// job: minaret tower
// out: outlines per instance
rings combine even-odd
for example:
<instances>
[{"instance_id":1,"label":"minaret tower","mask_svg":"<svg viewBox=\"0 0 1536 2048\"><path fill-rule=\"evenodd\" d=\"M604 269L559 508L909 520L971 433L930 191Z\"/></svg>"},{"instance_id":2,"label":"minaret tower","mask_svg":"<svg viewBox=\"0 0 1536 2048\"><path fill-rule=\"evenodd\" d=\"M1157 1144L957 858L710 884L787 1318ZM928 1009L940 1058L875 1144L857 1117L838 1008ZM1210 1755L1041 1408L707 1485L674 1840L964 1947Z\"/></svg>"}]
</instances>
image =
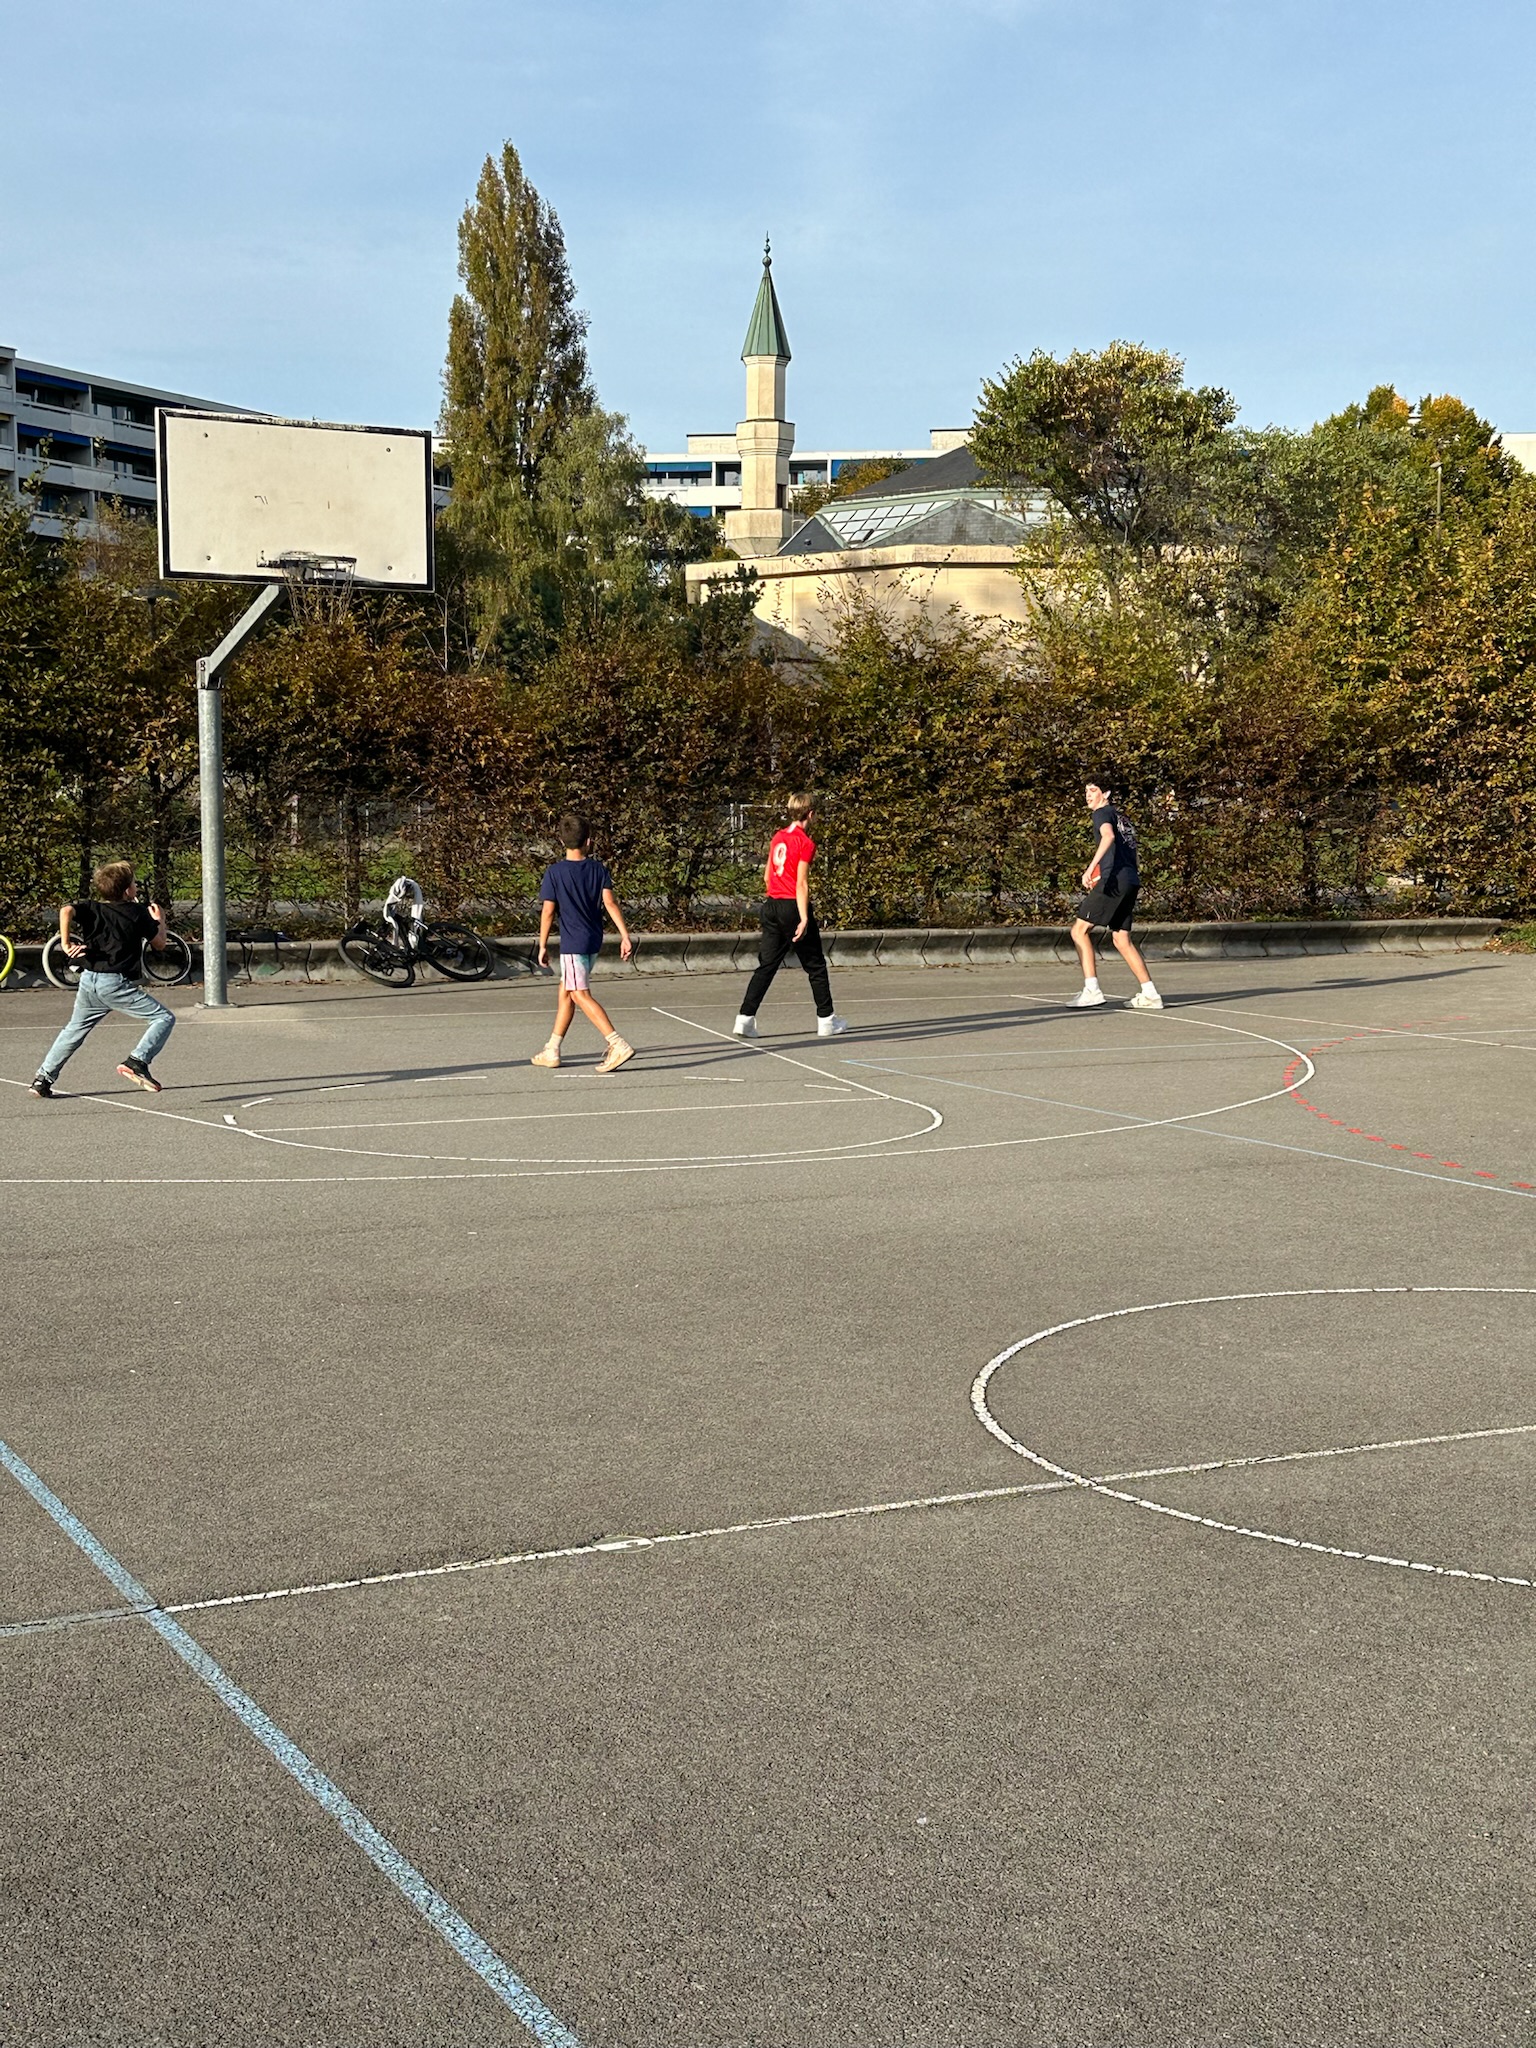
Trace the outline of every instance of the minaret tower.
<instances>
[{"instance_id":1,"label":"minaret tower","mask_svg":"<svg viewBox=\"0 0 1536 2048\"><path fill-rule=\"evenodd\" d=\"M742 353L746 369L746 417L738 423L736 438L741 467L741 508L724 514L725 543L737 554L749 558L775 555L789 537L795 523L787 509L789 478L788 459L794 444L794 427L785 417L785 376L791 353L772 279L770 246L765 237L763 272Z\"/></svg>"}]
</instances>

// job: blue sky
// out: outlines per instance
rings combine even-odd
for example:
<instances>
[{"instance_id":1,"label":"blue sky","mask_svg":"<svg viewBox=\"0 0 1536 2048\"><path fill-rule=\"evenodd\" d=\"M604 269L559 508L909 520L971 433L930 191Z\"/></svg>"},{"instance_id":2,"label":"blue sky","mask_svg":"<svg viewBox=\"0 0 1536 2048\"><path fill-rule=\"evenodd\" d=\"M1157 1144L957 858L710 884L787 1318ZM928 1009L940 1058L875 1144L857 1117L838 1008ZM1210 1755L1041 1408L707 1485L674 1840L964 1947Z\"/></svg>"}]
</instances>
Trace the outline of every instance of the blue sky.
<instances>
[{"instance_id":1,"label":"blue sky","mask_svg":"<svg viewBox=\"0 0 1536 2048\"><path fill-rule=\"evenodd\" d=\"M1250 421L1304 425L1386 379L1408 392L1454 390L1507 430L1536 430L1536 161L1519 113L1536 75L1536 7L1522 0L879 0L788 0L749 9L730 0L284 0L80 0L53 19L13 3L15 67L0 135L0 338L30 355L293 415L417 425L435 419L458 219L485 155L509 137L564 224L601 398L655 448L734 423L741 405L740 349L766 228L794 355L789 388L801 445L908 443L969 418L980 382L1015 354L1134 339L1180 352L1194 380L1226 384Z\"/></svg>"}]
</instances>

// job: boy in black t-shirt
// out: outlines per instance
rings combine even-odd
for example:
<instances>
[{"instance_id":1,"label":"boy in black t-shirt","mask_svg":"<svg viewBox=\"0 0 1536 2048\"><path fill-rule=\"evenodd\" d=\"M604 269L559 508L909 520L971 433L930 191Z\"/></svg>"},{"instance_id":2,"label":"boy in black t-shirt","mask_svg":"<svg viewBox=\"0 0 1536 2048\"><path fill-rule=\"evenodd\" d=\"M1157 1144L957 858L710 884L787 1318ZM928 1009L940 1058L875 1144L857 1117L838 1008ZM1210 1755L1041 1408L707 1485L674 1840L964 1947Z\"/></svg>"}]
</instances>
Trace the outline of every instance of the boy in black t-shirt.
<instances>
[{"instance_id":1,"label":"boy in black t-shirt","mask_svg":"<svg viewBox=\"0 0 1536 2048\"><path fill-rule=\"evenodd\" d=\"M166 944L166 923L158 904L140 905L131 863L114 861L98 869L93 878L97 897L61 907L60 932L68 956L83 965L73 1014L44 1059L29 1089L36 1098L49 1099L61 1068L109 1011L116 1010L144 1021L146 1028L134 1051L119 1064L117 1072L147 1092L161 1092L150 1066L174 1027L174 1014L141 986L142 950L146 942L159 952Z\"/></svg>"},{"instance_id":2,"label":"boy in black t-shirt","mask_svg":"<svg viewBox=\"0 0 1536 2048\"><path fill-rule=\"evenodd\" d=\"M1163 1009L1162 999L1148 975L1145 960L1129 935L1140 881L1136 830L1112 802L1110 790L1091 782L1085 788L1086 803L1098 835L1097 846L1081 879L1086 894L1079 903L1070 934L1084 973L1084 986L1073 1006L1086 1008L1104 1005L1106 999L1098 983L1092 933L1093 927L1108 928L1113 944L1140 981L1140 992L1131 999L1130 1008Z\"/></svg>"}]
</instances>

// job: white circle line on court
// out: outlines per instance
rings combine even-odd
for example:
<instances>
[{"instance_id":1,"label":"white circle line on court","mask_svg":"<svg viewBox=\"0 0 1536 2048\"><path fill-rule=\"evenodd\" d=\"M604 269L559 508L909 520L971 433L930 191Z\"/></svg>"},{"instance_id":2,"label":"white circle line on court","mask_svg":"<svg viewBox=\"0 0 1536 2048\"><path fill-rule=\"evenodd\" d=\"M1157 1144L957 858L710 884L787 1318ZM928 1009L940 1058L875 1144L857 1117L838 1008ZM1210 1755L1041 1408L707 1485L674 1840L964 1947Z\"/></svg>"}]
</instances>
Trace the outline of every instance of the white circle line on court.
<instances>
[{"instance_id":1,"label":"white circle line on court","mask_svg":"<svg viewBox=\"0 0 1536 2048\"><path fill-rule=\"evenodd\" d=\"M1166 1118L1140 1118L1109 1110L1088 1113L1122 1120L1064 1132L930 1146L903 1152L889 1149L905 1142L902 1136L850 1146L768 1154L745 1153L711 1157L690 1156L629 1162L559 1161L447 1173L211 1176L54 1176L0 1177L0 1185L71 1186L188 1185L359 1185L374 1182L477 1180L757 1168L806 1163L843 1163L866 1158L924 1157L1048 1144L1186 1124L1271 1100L1312 1079L1316 1066L1302 1048L1264 1033L1192 1018L1204 1028L1243 1037L1291 1053L1307 1070L1292 1083L1240 1102ZM714 1038L796 1066L830 1083L845 1080L801 1059L653 1005L655 1013ZM102 1097L87 1097L102 1106L191 1124L212 1131L256 1139L264 1135L244 1126ZM935 1120L915 1135L924 1137L943 1123L942 1113L933 1107L846 1077L846 1085L871 1095L927 1111ZM359 1148L300 1146L294 1141L272 1138L266 1142L345 1156L380 1158L432 1158L428 1155L391 1154ZM1348 1156L1288 1145L1284 1149L1355 1164ZM1414 1172L1382 1161L1361 1161L1379 1171ZM28 1084L0 1077L14 1087Z\"/></svg>"},{"instance_id":2,"label":"white circle line on court","mask_svg":"<svg viewBox=\"0 0 1536 2048\"><path fill-rule=\"evenodd\" d=\"M607 1164L405 1173L0 1176L0 1186L183 1187L210 1186L288 1187L486 1181L637 1173L757 1170L798 1162L796 1154L764 1158L734 1157L718 1161L679 1160L663 1164ZM874 1151L852 1150L808 1162L835 1165L901 1158L928 1159L963 1153L1007 1149L1172 1127L1223 1140L1351 1168L1434 1182L1484 1196L1536 1201L1536 1194L1513 1187L1441 1173L1425 1168L1240 1133L1201 1129L1182 1118L1133 1120L1058 1133ZM1191 1017L1190 1022L1270 1044L1294 1054L1307 1070L1279 1094L1293 1092L1316 1075L1316 1064L1301 1048L1269 1035ZM107 1097L81 1098L129 1113L165 1117L214 1131L250 1135L238 1127ZM733 1036L662 1010L665 1015L723 1040ZM828 1079L825 1071L786 1054L772 1054ZM1019 1000L1065 1007L1060 998L1020 996ZM0 1075L0 1083L24 1089L28 1083ZM1168 1011L1142 1017L1154 1026ZM1197 1112L1205 1118L1222 1111Z\"/></svg>"},{"instance_id":3,"label":"white circle line on court","mask_svg":"<svg viewBox=\"0 0 1536 2048\"><path fill-rule=\"evenodd\" d=\"M151 1611L176 1615L475 1574L522 1565L667 1548L737 1536L1072 1491L1074 1482L1054 1477L1025 1483L890 1499L871 1503L789 1513L679 1531L600 1538L584 1543L453 1560L438 1564L164 1603L156 1609L128 1606L53 1614L0 1625L0 1639L134 1620ZM1535 1422L1276 1453L1259 1453L1098 1475L1092 1483L1106 1486L1125 1481L1200 1475L1251 1468L1397 1452L1476 1441L1536 1434Z\"/></svg>"},{"instance_id":4,"label":"white circle line on court","mask_svg":"<svg viewBox=\"0 0 1536 2048\"><path fill-rule=\"evenodd\" d=\"M943 1115L935 1107L874 1089L872 1096L928 1112L929 1123L882 1138L871 1138L835 1146L800 1146L766 1152L746 1151L711 1154L653 1155L623 1162L578 1156L540 1160L524 1155L442 1155L306 1142L246 1126L229 1126L249 1138L277 1146L328 1155L438 1164L505 1165L526 1168L583 1168L615 1171L654 1168L810 1161L846 1153L861 1154L925 1136L942 1125ZM710 1105L694 1106L711 1114L718 1108L748 1108L754 1105ZM796 1101L791 1107L819 1107Z\"/></svg>"},{"instance_id":5,"label":"white circle line on court","mask_svg":"<svg viewBox=\"0 0 1536 2048\"><path fill-rule=\"evenodd\" d=\"M1133 1112L1111 1109L1099 1110L1078 1104L1054 1103L1052 1098L1020 1098L1121 1120L1110 1129L1137 1130L1193 1122L1265 1103L1290 1092L1315 1076L1316 1066L1303 1049L1262 1033L1200 1019L1191 1020L1210 1030L1224 1031L1276 1047L1290 1053L1307 1068L1306 1074L1262 1094L1202 1110L1168 1117L1144 1118ZM1086 1132L1049 1133L1019 1138L925 1148L932 1153L1004 1148L1019 1145L1058 1142L1068 1138L1110 1134L1097 1128ZM715 1037L731 1039L732 1035L668 1011L658 1013ZM809 1067L809 1063L748 1041L742 1041L771 1056L822 1074L825 1070ZM946 1076L905 1077L944 1082ZM851 1080L849 1085L859 1087L868 1085ZM871 1070L879 1070L871 1061Z\"/></svg>"},{"instance_id":6,"label":"white circle line on court","mask_svg":"<svg viewBox=\"0 0 1536 2048\"><path fill-rule=\"evenodd\" d=\"M764 1158L733 1157L717 1162L686 1160L654 1165L553 1166L447 1172L211 1175L106 1175L0 1176L0 1186L61 1187L289 1187L492 1181L556 1177L587 1177L604 1174L706 1172L726 1170L762 1170L799 1162L795 1154ZM924 1159L1121 1134L1168 1126L1211 1138L1346 1167L1433 1182L1484 1197L1536 1201L1536 1193L1515 1187L1296 1143L1219 1130L1174 1119L1140 1119L1061 1133L878 1151L851 1151L806 1162L830 1166L896 1159ZM165 1116L211 1130L246 1135L238 1127L113 1099L88 1096L83 1099L131 1113ZM1300 1087L1317 1073L1314 1062L1297 1046L1263 1034L1193 1018L1189 1021L1278 1046L1297 1055L1308 1069L1284 1093ZM1017 1000L1067 1007L1061 999L1020 995ZM0 1084L25 1089L29 1083L0 1075ZM1194 1006L1178 1003L1176 1013Z\"/></svg>"},{"instance_id":7,"label":"white circle line on court","mask_svg":"<svg viewBox=\"0 0 1536 2048\"><path fill-rule=\"evenodd\" d=\"M969 1391L972 1409L983 1428L1006 1448L1061 1482L1177 1521L1295 1551L1449 1579L1535 1590L1536 1580L1353 1549L1235 1523L1181 1509L1070 1469L1014 1437L993 1415L988 1397L993 1379L1004 1366L1024 1352L1064 1333L1126 1318L1172 1310L1308 1298L1436 1295L1533 1296L1536 1288L1511 1286L1418 1286L1397 1285L1268 1290L1140 1304L1079 1317L1030 1333L993 1357L976 1376Z\"/></svg>"},{"instance_id":8,"label":"white circle line on court","mask_svg":"<svg viewBox=\"0 0 1536 2048\"><path fill-rule=\"evenodd\" d=\"M721 1100L689 1104L668 1104L597 1110L563 1110L394 1119L382 1118L355 1122L290 1126L269 1126L258 1133L253 1125L245 1127L255 1135L287 1135L299 1132L352 1131L439 1127L464 1124L491 1124L631 1118L657 1116L738 1114L769 1109L803 1109L819 1107L803 1097L759 1101ZM863 1105L876 1098L850 1097ZM848 1084L824 1084L838 1086L847 1094Z\"/></svg>"}]
</instances>

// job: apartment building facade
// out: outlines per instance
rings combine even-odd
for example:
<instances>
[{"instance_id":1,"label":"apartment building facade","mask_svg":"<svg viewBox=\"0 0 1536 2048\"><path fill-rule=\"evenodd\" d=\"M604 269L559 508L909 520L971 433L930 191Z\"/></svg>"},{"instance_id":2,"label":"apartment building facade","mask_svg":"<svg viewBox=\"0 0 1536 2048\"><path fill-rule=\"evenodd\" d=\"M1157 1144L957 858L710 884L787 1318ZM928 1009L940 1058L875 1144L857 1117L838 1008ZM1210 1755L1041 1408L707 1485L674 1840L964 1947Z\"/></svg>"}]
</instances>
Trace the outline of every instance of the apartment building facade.
<instances>
[{"instance_id":1,"label":"apartment building facade","mask_svg":"<svg viewBox=\"0 0 1536 2048\"><path fill-rule=\"evenodd\" d=\"M723 517L726 512L742 508L742 468L735 430L728 432L687 434L685 449L674 452L645 450L648 496L671 499L700 517ZM836 481L848 467L874 461L916 461L964 444L968 429L931 429L928 443L912 447L795 449L788 459L789 490Z\"/></svg>"},{"instance_id":2,"label":"apartment building facade","mask_svg":"<svg viewBox=\"0 0 1536 2048\"><path fill-rule=\"evenodd\" d=\"M126 517L154 521L156 486L154 408L161 403L218 411L239 410L223 403L19 357L15 349L0 344L0 492L14 499L26 482L36 479L35 528L57 536L68 522L93 522L104 503L113 503Z\"/></svg>"}]
</instances>

